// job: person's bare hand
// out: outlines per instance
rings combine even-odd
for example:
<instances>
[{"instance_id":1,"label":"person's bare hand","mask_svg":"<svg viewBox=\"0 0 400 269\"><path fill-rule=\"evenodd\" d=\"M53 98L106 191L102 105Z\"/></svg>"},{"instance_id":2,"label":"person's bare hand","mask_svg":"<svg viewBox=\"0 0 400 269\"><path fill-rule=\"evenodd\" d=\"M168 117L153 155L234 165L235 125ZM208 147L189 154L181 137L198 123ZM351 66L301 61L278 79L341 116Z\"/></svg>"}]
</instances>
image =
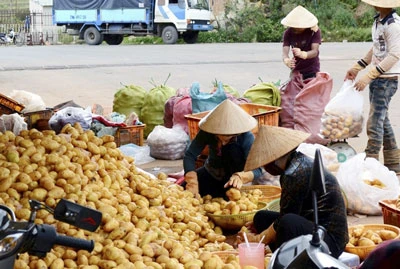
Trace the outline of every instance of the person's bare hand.
<instances>
[{"instance_id":1,"label":"person's bare hand","mask_svg":"<svg viewBox=\"0 0 400 269\"><path fill-rule=\"evenodd\" d=\"M236 240L237 245L241 243L245 243L246 242L244 238L244 233L246 233L246 236L248 240L248 242L259 242L260 240L259 235L255 233L249 232L240 231L237 235Z\"/></svg>"}]
</instances>

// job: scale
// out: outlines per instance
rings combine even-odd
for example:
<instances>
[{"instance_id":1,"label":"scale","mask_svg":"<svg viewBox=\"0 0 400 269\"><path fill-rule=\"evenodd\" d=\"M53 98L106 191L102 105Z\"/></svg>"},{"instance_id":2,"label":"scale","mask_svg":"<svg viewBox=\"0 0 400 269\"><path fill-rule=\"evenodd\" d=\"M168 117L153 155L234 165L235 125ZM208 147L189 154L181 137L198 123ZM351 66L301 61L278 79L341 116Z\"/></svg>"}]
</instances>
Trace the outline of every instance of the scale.
<instances>
[{"instance_id":1,"label":"scale","mask_svg":"<svg viewBox=\"0 0 400 269\"><path fill-rule=\"evenodd\" d=\"M328 147L337 153L337 158L339 163L342 163L346 161L357 154L357 153L348 143L346 139L343 140L333 141L328 145Z\"/></svg>"}]
</instances>

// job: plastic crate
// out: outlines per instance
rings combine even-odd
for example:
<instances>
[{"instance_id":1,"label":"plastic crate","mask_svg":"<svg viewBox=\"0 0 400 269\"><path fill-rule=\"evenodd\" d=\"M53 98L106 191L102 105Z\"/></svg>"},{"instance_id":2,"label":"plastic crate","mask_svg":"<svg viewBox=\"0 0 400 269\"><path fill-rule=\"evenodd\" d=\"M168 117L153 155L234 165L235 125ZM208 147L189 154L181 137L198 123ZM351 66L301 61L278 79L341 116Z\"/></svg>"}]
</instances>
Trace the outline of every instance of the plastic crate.
<instances>
[{"instance_id":1,"label":"plastic crate","mask_svg":"<svg viewBox=\"0 0 400 269\"><path fill-rule=\"evenodd\" d=\"M252 116L259 122L257 127L252 130L253 134L257 134L258 130L258 126L264 125L278 126L279 122L279 113L282 109L280 107L264 105L260 104L249 103L239 104L239 106L243 108L246 112ZM184 115L188 122L189 135L191 140L196 136L199 131L199 124L200 120L206 116L210 111L206 111L187 115Z\"/></svg>"},{"instance_id":2,"label":"plastic crate","mask_svg":"<svg viewBox=\"0 0 400 269\"><path fill-rule=\"evenodd\" d=\"M23 104L21 104L14 100L2 94L0 94L0 115L7 114L18 113L22 111L25 108Z\"/></svg>"},{"instance_id":3,"label":"plastic crate","mask_svg":"<svg viewBox=\"0 0 400 269\"><path fill-rule=\"evenodd\" d=\"M118 147L122 145L131 143L135 144L139 146L143 146L144 141L143 137L144 131L146 125L144 124L142 125L138 125L123 127L118 127L118 128L115 134L115 141Z\"/></svg>"},{"instance_id":4,"label":"plastic crate","mask_svg":"<svg viewBox=\"0 0 400 269\"><path fill-rule=\"evenodd\" d=\"M385 224L393 225L399 227L400 227L400 210L396 206L396 201L398 200L382 200L378 202L381 207L383 216L384 225Z\"/></svg>"},{"instance_id":5,"label":"plastic crate","mask_svg":"<svg viewBox=\"0 0 400 269\"><path fill-rule=\"evenodd\" d=\"M26 113L22 113L28 126L28 129L36 128L38 130L46 130L50 129L48 122L53 114L53 109L48 109L44 110L36 111Z\"/></svg>"}]
</instances>

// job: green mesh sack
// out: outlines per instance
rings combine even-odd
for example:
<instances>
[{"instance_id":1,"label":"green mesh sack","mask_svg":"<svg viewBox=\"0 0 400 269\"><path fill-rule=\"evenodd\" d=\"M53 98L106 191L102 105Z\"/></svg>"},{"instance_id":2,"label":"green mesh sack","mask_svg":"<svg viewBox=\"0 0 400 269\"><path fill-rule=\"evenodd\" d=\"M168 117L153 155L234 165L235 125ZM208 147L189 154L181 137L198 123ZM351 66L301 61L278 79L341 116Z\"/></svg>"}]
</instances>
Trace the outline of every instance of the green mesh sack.
<instances>
[{"instance_id":1,"label":"green mesh sack","mask_svg":"<svg viewBox=\"0 0 400 269\"><path fill-rule=\"evenodd\" d=\"M238 90L231 86L227 84L224 84L222 83L222 87L226 93L230 94L231 95L236 98L240 98L240 94ZM219 83L216 79L214 82L214 89L217 89L218 86L220 82Z\"/></svg>"},{"instance_id":2,"label":"green mesh sack","mask_svg":"<svg viewBox=\"0 0 400 269\"><path fill-rule=\"evenodd\" d=\"M146 93L145 89L139 86L135 85L127 85L120 89L114 94L113 107L113 111L118 113L123 114L127 117L133 112L135 112L141 121L141 111Z\"/></svg>"},{"instance_id":3,"label":"green mesh sack","mask_svg":"<svg viewBox=\"0 0 400 269\"><path fill-rule=\"evenodd\" d=\"M268 82L262 82L260 83L255 85L250 88L244 92L243 97L249 99L253 103L274 106L280 106L281 102L281 98L280 91L276 84L271 82L267 83Z\"/></svg>"},{"instance_id":4,"label":"green mesh sack","mask_svg":"<svg viewBox=\"0 0 400 269\"><path fill-rule=\"evenodd\" d=\"M175 95L177 89L163 85L156 87L152 89L146 94L141 112L141 121L146 124L144 135L147 139L148 134L153 130L155 126L164 124L164 110L166 101L171 97Z\"/></svg>"}]
</instances>

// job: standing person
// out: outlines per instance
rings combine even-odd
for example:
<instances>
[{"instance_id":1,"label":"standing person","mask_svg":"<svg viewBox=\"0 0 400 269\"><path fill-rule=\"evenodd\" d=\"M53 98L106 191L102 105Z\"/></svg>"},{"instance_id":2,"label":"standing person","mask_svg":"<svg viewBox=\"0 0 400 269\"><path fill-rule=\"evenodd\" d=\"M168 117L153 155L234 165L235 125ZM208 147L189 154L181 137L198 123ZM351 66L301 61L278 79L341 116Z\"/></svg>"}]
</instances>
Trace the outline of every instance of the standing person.
<instances>
[{"instance_id":1,"label":"standing person","mask_svg":"<svg viewBox=\"0 0 400 269\"><path fill-rule=\"evenodd\" d=\"M190 191L196 196L200 195L204 196L209 194L213 197L224 197L228 187L234 187L240 189L243 184L251 182L253 179L261 175L261 169L254 169L253 171L243 172L244 167L248 153L254 140L254 136L251 131L258 125L257 120L240 107L228 99L227 99L216 107L205 117L200 121L199 125L200 131L191 142L184 156L183 161L186 185L185 188ZM203 167L195 169L195 165L197 157L208 145L209 154Z\"/></svg>"},{"instance_id":2,"label":"standing person","mask_svg":"<svg viewBox=\"0 0 400 269\"><path fill-rule=\"evenodd\" d=\"M299 5L290 12L281 22L286 27L288 27L283 34L283 48L282 53L283 61L293 72L298 71L302 76L303 80L316 77L316 73L320 71L319 51L319 47L321 43L321 31L318 27L318 19L313 14L303 7ZM293 57L289 56L291 50Z\"/></svg>"},{"instance_id":3,"label":"standing person","mask_svg":"<svg viewBox=\"0 0 400 269\"><path fill-rule=\"evenodd\" d=\"M320 136L321 119L325 106L329 101L333 83L331 76L328 73L320 72L319 48L321 43L321 31L318 27L318 19L310 12L302 6L296 6L286 17L282 19L281 23L287 28L283 35L283 42L282 55L283 61L291 70L290 77L287 83L281 87L281 104L282 110L279 116L279 126L303 131L312 134L305 142L315 144L315 143L326 145L330 141Z\"/></svg>"},{"instance_id":4,"label":"standing person","mask_svg":"<svg viewBox=\"0 0 400 269\"><path fill-rule=\"evenodd\" d=\"M350 69L346 73L345 79L355 80L359 71L371 65L367 73L355 82L355 88L359 91L363 91L369 83L369 93L370 109L367 124L367 130L368 140L365 152L367 157L371 157L379 160L379 154L383 145L384 165L390 170L400 174L400 151L398 148L393 129L390 122L388 112L391 99L397 91L398 85L398 76L400 73L400 18L393 8L400 7L400 0L361 0L364 2L373 6L378 13L375 17L372 28L372 35L373 45L366 55L361 59Z\"/></svg>"},{"instance_id":5,"label":"standing person","mask_svg":"<svg viewBox=\"0 0 400 269\"><path fill-rule=\"evenodd\" d=\"M308 138L309 134L304 132L281 127L269 126L261 126L249 154L244 170L248 171L263 166L265 170L273 175L280 175L281 194L280 203L280 211L276 212L265 210L258 211L255 215L252 222L247 225L252 233L247 233L248 241L259 242L264 235L263 243L268 244L273 252L284 243L292 239L302 235L312 234L315 226L312 198L312 193L309 189L314 161L300 152L295 151L297 147ZM326 194L317 194L319 224L326 229L326 234L323 240L328 246L332 256L338 258L344 250L349 238L345 204L338 181L330 172L324 169ZM238 233L238 241L243 243L243 233Z\"/></svg>"}]
</instances>

